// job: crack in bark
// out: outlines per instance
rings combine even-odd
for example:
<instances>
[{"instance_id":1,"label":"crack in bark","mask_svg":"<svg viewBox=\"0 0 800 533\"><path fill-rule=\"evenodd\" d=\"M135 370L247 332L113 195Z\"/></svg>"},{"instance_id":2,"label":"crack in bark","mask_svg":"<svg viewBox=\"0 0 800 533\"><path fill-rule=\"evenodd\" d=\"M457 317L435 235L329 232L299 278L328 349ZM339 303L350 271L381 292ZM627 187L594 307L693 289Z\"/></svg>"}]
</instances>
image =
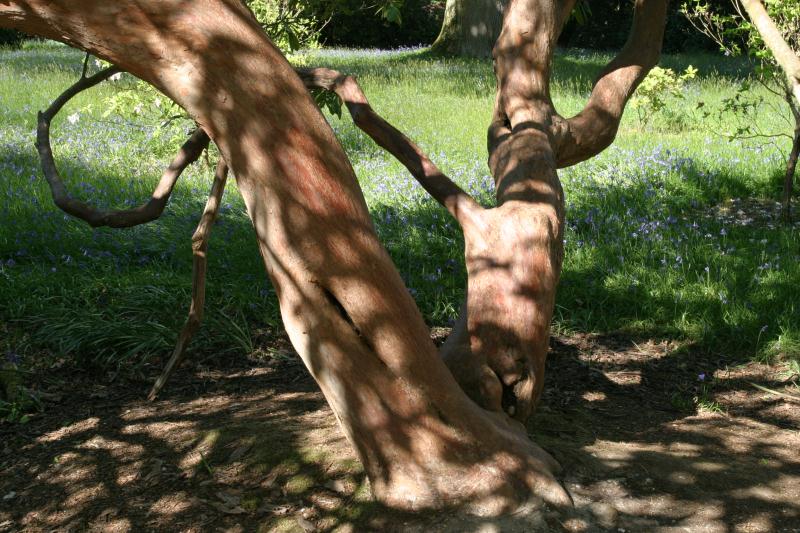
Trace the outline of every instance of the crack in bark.
<instances>
[{"instance_id":1,"label":"crack in bark","mask_svg":"<svg viewBox=\"0 0 800 533\"><path fill-rule=\"evenodd\" d=\"M315 282L318 286L326 299L337 312L339 316L343 319L352 330L371 353L376 353L373 345L356 324L343 305L329 289ZM384 367L388 367L381 358L376 356L376 358Z\"/></svg>"}]
</instances>

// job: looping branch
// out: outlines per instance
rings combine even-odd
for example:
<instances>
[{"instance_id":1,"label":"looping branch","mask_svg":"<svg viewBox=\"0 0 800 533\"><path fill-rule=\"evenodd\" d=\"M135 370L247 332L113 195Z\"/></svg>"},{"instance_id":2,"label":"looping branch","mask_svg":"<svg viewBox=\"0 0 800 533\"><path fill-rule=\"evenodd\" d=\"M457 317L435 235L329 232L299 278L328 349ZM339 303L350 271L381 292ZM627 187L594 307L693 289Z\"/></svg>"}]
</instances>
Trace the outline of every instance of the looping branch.
<instances>
[{"instance_id":1,"label":"looping branch","mask_svg":"<svg viewBox=\"0 0 800 533\"><path fill-rule=\"evenodd\" d=\"M56 205L65 212L87 222L93 227L107 226L118 228L130 227L155 220L162 214L178 178L186 167L197 160L209 143L209 136L201 129L196 130L184 144L162 175L157 186L148 202L132 209L103 211L94 208L70 196L57 169L53 156L50 140L50 125L53 118L69 100L81 92L98 84L121 71L118 67L112 66L87 77L84 70L80 79L66 90L52 103L48 109L38 114L37 137L36 144L45 177L50 187L52 196Z\"/></svg>"},{"instance_id":2,"label":"looping branch","mask_svg":"<svg viewBox=\"0 0 800 533\"><path fill-rule=\"evenodd\" d=\"M374 111L354 77L341 74L337 71L325 68L296 69L296 71L308 89L316 88L334 92L343 101L352 117L355 125L368 135L380 146L385 149L403 164L430 195L448 210L451 214L463 227L472 221L474 216L484 209L470 196L439 169L417 145Z\"/></svg>"}]
</instances>

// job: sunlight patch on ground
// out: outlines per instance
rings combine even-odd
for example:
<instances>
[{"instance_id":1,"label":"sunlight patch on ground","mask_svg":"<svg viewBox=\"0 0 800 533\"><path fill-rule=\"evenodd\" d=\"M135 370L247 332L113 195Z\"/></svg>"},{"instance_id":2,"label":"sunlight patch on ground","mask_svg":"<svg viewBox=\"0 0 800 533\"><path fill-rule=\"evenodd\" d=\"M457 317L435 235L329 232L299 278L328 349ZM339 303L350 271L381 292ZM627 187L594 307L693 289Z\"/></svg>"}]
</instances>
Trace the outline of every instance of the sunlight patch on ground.
<instances>
[{"instance_id":1,"label":"sunlight patch on ground","mask_svg":"<svg viewBox=\"0 0 800 533\"><path fill-rule=\"evenodd\" d=\"M63 427L59 429L45 434L38 438L36 442L43 443L53 442L64 439L72 436L76 434L97 428L100 419L96 417L92 417Z\"/></svg>"}]
</instances>

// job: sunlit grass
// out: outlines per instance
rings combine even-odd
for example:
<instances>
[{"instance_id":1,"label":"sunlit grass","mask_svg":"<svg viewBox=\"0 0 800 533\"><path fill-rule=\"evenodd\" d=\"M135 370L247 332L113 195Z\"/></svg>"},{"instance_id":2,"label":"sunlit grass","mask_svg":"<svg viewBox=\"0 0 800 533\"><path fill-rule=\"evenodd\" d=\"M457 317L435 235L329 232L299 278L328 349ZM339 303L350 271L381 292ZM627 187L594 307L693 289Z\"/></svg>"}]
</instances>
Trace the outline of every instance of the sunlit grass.
<instances>
[{"instance_id":1,"label":"sunlit grass","mask_svg":"<svg viewBox=\"0 0 800 533\"><path fill-rule=\"evenodd\" d=\"M636 336L669 336L730 358L800 357L800 241L797 226L787 228L773 219L784 159L777 147L759 147L757 142L729 142L714 132L719 128L694 111L701 100L711 109L736 91L739 79L748 75L741 64L715 56L667 57L663 63L680 71L691 63L701 71L681 99L643 126L634 112L626 114L616 144L594 160L560 171L567 198L566 254L554 325L558 331L622 332ZM210 186L211 168L199 163L181 178L165 215L154 224L127 230L91 229L54 208L33 148L34 116L79 75L82 54L60 46L42 45L22 51L0 51L0 318L8 333L0 342L0 349L23 359L41 350L102 365L146 361L169 351L188 308L191 264L189 239ZM492 202L484 138L495 93L490 62L436 59L417 49L397 52L322 50L297 58L307 65L329 66L357 76L376 110L418 142L439 166L486 205ZM447 325L457 314L465 283L461 235L447 213L425 195L402 167L355 128L347 116L330 121L355 168L382 239L430 325ZM55 154L72 193L100 205L126 207L146 200L171 154L153 134L153 124L129 124L104 116L96 104L129 81L103 84L77 99L56 120L53 133ZM274 332L280 323L274 294L266 279L240 196L230 185L210 246L208 317L192 349L206 358L250 351L257 332ZM579 111L609 53L560 51L555 62L553 88L556 107L565 115ZM767 107L757 118L763 127L784 127L779 112Z\"/></svg>"}]
</instances>

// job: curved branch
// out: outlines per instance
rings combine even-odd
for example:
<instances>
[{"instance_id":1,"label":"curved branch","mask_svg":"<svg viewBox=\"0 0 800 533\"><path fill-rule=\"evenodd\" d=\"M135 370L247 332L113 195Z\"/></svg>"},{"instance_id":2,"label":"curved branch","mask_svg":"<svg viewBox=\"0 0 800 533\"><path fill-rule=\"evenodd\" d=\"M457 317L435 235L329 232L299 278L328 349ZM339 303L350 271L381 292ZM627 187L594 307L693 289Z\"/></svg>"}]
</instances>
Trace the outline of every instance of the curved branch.
<instances>
[{"instance_id":1,"label":"curved branch","mask_svg":"<svg viewBox=\"0 0 800 533\"><path fill-rule=\"evenodd\" d=\"M210 237L212 227L217 217L227 179L228 167L224 159L220 158L218 162L210 194L198 225L192 237L193 263L192 286L192 293L190 307L188 315L170 359L148 395L148 400L153 401L166 384L169 378L185 357L186 349L201 323L204 313L208 241Z\"/></svg>"},{"instance_id":2,"label":"curved branch","mask_svg":"<svg viewBox=\"0 0 800 533\"><path fill-rule=\"evenodd\" d=\"M567 120L554 120L553 129L558 167L562 168L585 160L599 153L611 144L615 138L626 103L640 83L658 62L661 50L667 11L668 0L636 0L632 28L628 40L621 51L606 67L596 81L587 105L575 116Z\"/></svg>"},{"instance_id":3,"label":"curved branch","mask_svg":"<svg viewBox=\"0 0 800 533\"><path fill-rule=\"evenodd\" d=\"M157 186L148 202L133 209L104 211L98 210L70 196L57 169L53 156L50 140L50 125L53 118L71 98L83 91L96 85L122 70L112 65L87 78L84 73L78 81L67 89L52 103L48 109L38 114L37 137L36 144L45 177L50 187L52 196L56 205L65 212L87 222L93 227L108 226L117 228L130 227L155 220L162 214L176 182L183 170L197 159L208 145L210 137L201 129L196 130L184 144L162 175Z\"/></svg>"},{"instance_id":4,"label":"curved branch","mask_svg":"<svg viewBox=\"0 0 800 533\"><path fill-rule=\"evenodd\" d=\"M471 220L475 214L484 209L470 196L439 169L415 143L381 117L372 109L363 92L354 77L341 74L337 71L325 68L295 69L307 88L316 88L334 92L346 105L356 126L366 133L380 146L385 149L403 164L430 195L448 210L455 219L463 226Z\"/></svg>"}]
</instances>

